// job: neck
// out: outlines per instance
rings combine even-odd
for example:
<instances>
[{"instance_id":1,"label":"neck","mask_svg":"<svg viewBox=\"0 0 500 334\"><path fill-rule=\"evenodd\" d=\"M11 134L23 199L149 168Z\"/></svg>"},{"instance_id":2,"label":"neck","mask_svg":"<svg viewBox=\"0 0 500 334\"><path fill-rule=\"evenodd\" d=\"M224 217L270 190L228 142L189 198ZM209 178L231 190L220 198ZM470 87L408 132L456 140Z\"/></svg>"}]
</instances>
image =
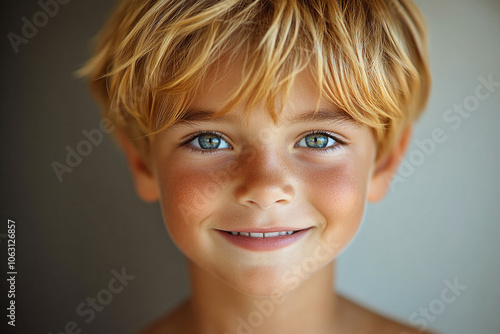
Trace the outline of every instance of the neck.
<instances>
[{"instance_id":1,"label":"neck","mask_svg":"<svg viewBox=\"0 0 500 334\"><path fill-rule=\"evenodd\" d=\"M316 272L294 289L278 297L258 297L242 294L211 274L189 261L189 268L191 280L191 298L188 302L190 317L190 322L194 332L202 334L236 334L257 333L261 334L274 333L285 333L289 334L308 333L321 334L333 332L335 327L334 313L336 304L336 298L333 291L334 283L334 262L331 262L323 268Z\"/></svg>"}]
</instances>

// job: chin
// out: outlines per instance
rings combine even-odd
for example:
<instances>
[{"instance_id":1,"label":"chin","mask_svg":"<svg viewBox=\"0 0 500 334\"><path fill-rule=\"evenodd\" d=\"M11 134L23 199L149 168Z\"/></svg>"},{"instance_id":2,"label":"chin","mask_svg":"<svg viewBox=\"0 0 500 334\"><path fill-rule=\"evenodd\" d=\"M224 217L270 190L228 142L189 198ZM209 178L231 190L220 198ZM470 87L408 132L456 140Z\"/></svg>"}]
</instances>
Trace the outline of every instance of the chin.
<instances>
[{"instance_id":1,"label":"chin","mask_svg":"<svg viewBox=\"0 0 500 334\"><path fill-rule=\"evenodd\" d=\"M289 279L285 274L286 270L279 270L275 268L260 268L246 269L240 276L239 274L236 280L234 276L231 280L224 280L227 284L237 291L248 296L261 297L276 297L287 293L291 291L301 284L302 282L298 277L294 277L294 279Z\"/></svg>"}]
</instances>

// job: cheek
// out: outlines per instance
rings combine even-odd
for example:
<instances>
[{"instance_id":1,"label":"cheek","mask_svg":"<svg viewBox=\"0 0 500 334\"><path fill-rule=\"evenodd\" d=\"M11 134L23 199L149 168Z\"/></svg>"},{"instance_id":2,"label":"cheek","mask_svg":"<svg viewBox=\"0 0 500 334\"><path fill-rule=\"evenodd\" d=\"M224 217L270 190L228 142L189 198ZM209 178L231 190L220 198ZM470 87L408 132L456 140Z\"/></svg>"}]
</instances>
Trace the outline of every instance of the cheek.
<instances>
[{"instance_id":1,"label":"cheek","mask_svg":"<svg viewBox=\"0 0 500 334\"><path fill-rule=\"evenodd\" d=\"M347 159L327 168L308 172L308 177L304 181L307 185L307 194L309 202L318 210L323 219L324 226L322 226L322 238L326 240L331 244L335 244L338 249L337 254L346 247L358 230L362 220L366 199L367 182L368 172L363 164L356 164L355 161Z\"/></svg>"},{"instance_id":2,"label":"cheek","mask_svg":"<svg viewBox=\"0 0 500 334\"><path fill-rule=\"evenodd\" d=\"M221 196L222 189L224 189L224 180L216 171L205 168L192 168L175 164L172 164L169 168L162 171L159 179L161 191L161 203L164 220L166 224L168 232L175 243L182 249L191 245L200 244L204 240L195 240L203 233L198 233L200 229L204 227L199 223L214 211L214 200Z\"/></svg>"}]
</instances>

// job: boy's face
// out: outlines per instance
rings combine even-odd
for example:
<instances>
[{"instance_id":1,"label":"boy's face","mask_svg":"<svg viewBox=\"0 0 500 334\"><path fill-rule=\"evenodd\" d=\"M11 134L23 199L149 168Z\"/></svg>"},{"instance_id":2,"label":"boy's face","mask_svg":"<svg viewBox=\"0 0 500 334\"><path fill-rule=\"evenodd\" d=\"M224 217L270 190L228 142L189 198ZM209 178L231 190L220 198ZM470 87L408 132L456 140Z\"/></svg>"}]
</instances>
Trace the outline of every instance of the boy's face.
<instances>
[{"instance_id":1,"label":"boy's face","mask_svg":"<svg viewBox=\"0 0 500 334\"><path fill-rule=\"evenodd\" d=\"M230 118L182 123L167 129L157 136L151 146L151 174L133 169L138 190L143 199L152 200L159 198L168 232L176 245L195 264L218 277L240 292L253 295L273 295L290 290L307 278L293 271L298 265L304 273L311 274L323 267L338 255L354 237L361 223L366 200L379 200L387 189L386 174L395 168L394 163L386 163L380 171L375 165L376 147L371 130L345 117L331 105L322 100L320 107L332 118L291 121L315 110L318 92L309 74L302 72L297 78L276 125L263 106L253 109L247 126L241 105L229 112ZM236 231L273 227L278 231L309 229L296 241L280 249L260 251L246 249L229 242L221 231ZM228 99L232 90L239 85L241 68L235 65L226 77L209 80L203 84L190 109L206 112L219 109ZM218 134L192 137L197 131L212 131Z\"/></svg>"}]
</instances>

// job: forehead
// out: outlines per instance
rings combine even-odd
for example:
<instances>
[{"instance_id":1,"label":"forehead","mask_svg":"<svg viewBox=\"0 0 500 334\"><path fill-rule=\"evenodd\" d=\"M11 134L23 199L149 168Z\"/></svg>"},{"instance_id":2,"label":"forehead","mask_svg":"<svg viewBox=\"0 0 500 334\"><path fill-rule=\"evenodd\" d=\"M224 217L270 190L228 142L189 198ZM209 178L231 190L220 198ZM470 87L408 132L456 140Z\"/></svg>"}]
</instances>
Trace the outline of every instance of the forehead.
<instances>
[{"instance_id":1,"label":"forehead","mask_svg":"<svg viewBox=\"0 0 500 334\"><path fill-rule=\"evenodd\" d=\"M212 66L196 91L184 118L183 119L197 120L209 117L220 109L230 100L234 93L245 88L246 75L252 76L252 73L244 74L243 62L239 60L223 66ZM295 75L286 98L283 102L283 109L277 117L277 123L289 123L293 121L302 121L326 119L331 119L334 112L338 119L353 120L348 114L339 110L334 104L324 99L319 99L319 88L317 82L307 68ZM224 114L219 118L228 120L236 118L235 114L242 112L248 99L247 97L231 112ZM284 96L283 91L275 100L275 110L280 110L281 100ZM260 105L253 109L265 109L262 100ZM317 114L314 119L309 116L315 111L318 106ZM267 89L272 90L273 86Z\"/></svg>"}]
</instances>

